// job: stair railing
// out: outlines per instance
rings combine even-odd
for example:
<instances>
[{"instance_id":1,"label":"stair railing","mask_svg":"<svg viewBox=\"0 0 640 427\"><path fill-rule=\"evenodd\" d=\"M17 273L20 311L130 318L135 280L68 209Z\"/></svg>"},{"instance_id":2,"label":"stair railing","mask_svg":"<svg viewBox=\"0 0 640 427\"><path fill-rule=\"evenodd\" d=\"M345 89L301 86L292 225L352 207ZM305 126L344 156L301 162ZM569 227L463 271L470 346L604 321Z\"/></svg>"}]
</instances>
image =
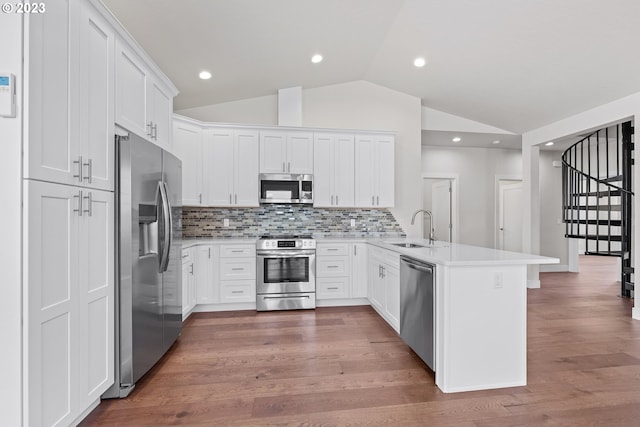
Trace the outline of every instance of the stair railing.
<instances>
[{"instance_id":1,"label":"stair railing","mask_svg":"<svg viewBox=\"0 0 640 427\"><path fill-rule=\"evenodd\" d=\"M631 281L631 220L632 197L634 193L631 189L631 157L633 128L629 121L593 132L572 145L562 154L563 220L565 224L565 237L570 238L585 239L585 255L621 256L622 261L621 295L630 296L633 285Z\"/></svg>"}]
</instances>

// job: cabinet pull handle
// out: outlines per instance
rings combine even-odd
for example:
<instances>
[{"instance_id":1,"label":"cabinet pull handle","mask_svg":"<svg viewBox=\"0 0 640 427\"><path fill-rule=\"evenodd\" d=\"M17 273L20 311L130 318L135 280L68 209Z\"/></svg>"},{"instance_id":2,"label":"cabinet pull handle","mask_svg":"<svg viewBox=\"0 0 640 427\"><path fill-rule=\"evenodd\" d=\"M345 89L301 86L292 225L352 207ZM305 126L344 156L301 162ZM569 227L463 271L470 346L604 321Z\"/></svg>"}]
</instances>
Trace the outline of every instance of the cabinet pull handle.
<instances>
[{"instance_id":1,"label":"cabinet pull handle","mask_svg":"<svg viewBox=\"0 0 640 427\"><path fill-rule=\"evenodd\" d=\"M208 248L208 257L210 260L211 256L211 248Z\"/></svg>"},{"instance_id":2,"label":"cabinet pull handle","mask_svg":"<svg viewBox=\"0 0 640 427\"><path fill-rule=\"evenodd\" d=\"M186 258L190 255L187 254L184 254L183 253L182 258Z\"/></svg>"},{"instance_id":3,"label":"cabinet pull handle","mask_svg":"<svg viewBox=\"0 0 640 427\"><path fill-rule=\"evenodd\" d=\"M147 131L146 135L151 138L152 134L152 122L149 122L146 126L148 130Z\"/></svg>"},{"instance_id":4,"label":"cabinet pull handle","mask_svg":"<svg viewBox=\"0 0 640 427\"><path fill-rule=\"evenodd\" d=\"M337 290L340 288L336 287L328 287L327 290Z\"/></svg>"},{"instance_id":5,"label":"cabinet pull handle","mask_svg":"<svg viewBox=\"0 0 640 427\"><path fill-rule=\"evenodd\" d=\"M229 203L231 206L232 202L232 195L233 194L229 193Z\"/></svg>"},{"instance_id":6,"label":"cabinet pull handle","mask_svg":"<svg viewBox=\"0 0 640 427\"><path fill-rule=\"evenodd\" d=\"M379 265L379 278L383 277L382 276L382 267L383 266Z\"/></svg>"},{"instance_id":7,"label":"cabinet pull handle","mask_svg":"<svg viewBox=\"0 0 640 427\"><path fill-rule=\"evenodd\" d=\"M231 250L232 253L241 253L244 251L242 250Z\"/></svg>"},{"instance_id":8,"label":"cabinet pull handle","mask_svg":"<svg viewBox=\"0 0 640 427\"><path fill-rule=\"evenodd\" d=\"M234 199L236 206L238 202L237 201L237 192L234 196Z\"/></svg>"},{"instance_id":9,"label":"cabinet pull handle","mask_svg":"<svg viewBox=\"0 0 640 427\"><path fill-rule=\"evenodd\" d=\"M88 183L92 183L92 159L88 159L88 161L87 163L83 163L83 166L87 166L87 176L82 177L84 178L82 179L87 180Z\"/></svg>"},{"instance_id":10,"label":"cabinet pull handle","mask_svg":"<svg viewBox=\"0 0 640 427\"><path fill-rule=\"evenodd\" d=\"M193 262L190 266L190 274L193 275L194 273L194 266Z\"/></svg>"},{"instance_id":11,"label":"cabinet pull handle","mask_svg":"<svg viewBox=\"0 0 640 427\"><path fill-rule=\"evenodd\" d=\"M353 246L354 252L354 256L358 255L357 254L357 246L355 245Z\"/></svg>"},{"instance_id":12,"label":"cabinet pull handle","mask_svg":"<svg viewBox=\"0 0 640 427\"><path fill-rule=\"evenodd\" d=\"M87 200L88 207L89 208L83 211L87 213L88 213L89 216L92 216L92 202L93 204L92 197L92 192L90 192L89 191L88 196L82 197Z\"/></svg>"},{"instance_id":13,"label":"cabinet pull handle","mask_svg":"<svg viewBox=\"0 0 640 427\"><path fill-rule=\"evenodd\" d=\"M377 202L378 207L379 205L379 196L376 196Z\"/></svg>"},{"instance_id":14,"label":"cabinet pull handle","mask_svg":"<svg viewBox=\"0 0 640 427\"><path fill-rule=\"evenodd\" d=\"M235 271L242 271L245 269L243 268L233 268L230 270Z\"/></svg>"},{"instance_id":15,"label":"cabinet pull handle","mask_svg":"<svg viewBox=\"0 0 640 427\"><path fill-rule=\"evenodd\" d=\"M78 159L79 160L73 161L73 163L78 165L78 174L74 174L73 176L74 178L78 178L79 182L83 182L83 161L82 156L79 156Z\"/></svg>"},{"instance_id":16,"label":"cabinet pull handle","mask_svg":"<svg viewBox=\"0 0 640 427\"><path fill-rule=\"evenodd\" d=\"M331 265L327 266L327 268L339 268L339 266L334 265Z\"/></svg>"},{"instance_id":17,"label":"cabinet pull handle","mask_svg":"<svg viewBox=\"0 0 640 427\"><path fill-rule=\"evenodd\" d=\"M202 193L199 193L199 203L201 206L202 202Z\"/></svg>"},{"instance_id":18,"label":"cabinet pull handle","mask_svg":"<svg viewBox=\"0 0 640 427\"><path fill-rule=\"evenodd\" d=\"M157 123L152 125L152 138L157 141Z\"/></svg>"},{"instance_id":19,"label":"cabinet pull handle","mask_svg":"<svg viewBox=\"0 0 640 427\"><path fill-rule=\"evenodd\" d=\"M288 170L286 171L290 172L291 171L290 162L288 162Z\"/></svg>"},{"instance_id":20,"label":"cabinet pull handle","mask_svg":"<svg viewBox=\"0 0 640 427\"><path fill-rule=\"evenodd\" d=\"M82 199L83 201L82 191L80 190L77 195L74 195L73 198L77 198L78 200L78 208L73 210L75 212L77 212L80 217L83 215L83 211L82 204L83 204Z\"/></svg>"},{"instance_id":21,"label":"cabinet pull handle","mask_svg":"<svg viewBox=\"0 0 640 427\"><path fill-rule=\"evenodd\" d=\"M331 205L335 204L334 203L334 197L335 196L331 195Z\"/></svg>"},{"instance_id":22,"label":"cabinet pull handle","mask_svg":"<svg viewBox=\"0 0 640 427\"><path fill-rule=\"evenodd\" d=\"M242 291L232 291L233 294L241 294L245 292Z\"/></svg>"},{"instance_id":23,"label":"cabinet pull handle","mask_svg":"<svg viewBox=\"0 0 640 427\"><path fill-rule=\"evenodd\" d=\"M385 266L381 266L382 272L382 278L385 278L386 276L386 270Z\"/></svg>"},{"instance_id":24,"label":"cabinet pull handle","mask_svg":"<svg viewBox=\"0 0 640 427\"><path fill-rule=\"evenodd\" d=\"M375 196L372 196L372 206L376 205L375 204Z\"/></svg>"},{"instance_id":25,"label":"cabinet pull handle","mask_svg":"<svg viewBox=\"0 0 640 427\"><path fill-rule=\"evenodd\" d=\"M285 163L283 160L282 167L282 171L285 172L286 172Z\"/></svg>"},{"instance_id":26,"label":"cabinet pull handle","mask_svg":"<svg viewBox=\"0 0 640 427\"><path fill-rule=\"evenodd\" d=\"M327 248L327 251L338 251L338 249L336 248Z\"/></svg>"}]
</instances>

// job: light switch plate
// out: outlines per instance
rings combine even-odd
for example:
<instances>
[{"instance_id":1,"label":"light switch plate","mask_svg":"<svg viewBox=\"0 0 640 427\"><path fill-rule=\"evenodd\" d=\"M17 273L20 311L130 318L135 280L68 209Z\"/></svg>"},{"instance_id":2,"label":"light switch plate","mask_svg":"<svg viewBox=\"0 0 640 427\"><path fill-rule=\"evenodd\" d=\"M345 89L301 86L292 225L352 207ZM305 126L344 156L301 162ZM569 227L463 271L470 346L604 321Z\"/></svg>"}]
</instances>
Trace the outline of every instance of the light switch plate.
<instances>
[{"instance_id":1,"label":"light switch plate","mask_svg":"<svg viewBox=\"0 0 640 427\"><path fill-rule=\"evenodd\" d=\"M229 219L225 218L224 220L223 218L223 226L225 227L229 227Z\"/></svg>"}]
</instances>

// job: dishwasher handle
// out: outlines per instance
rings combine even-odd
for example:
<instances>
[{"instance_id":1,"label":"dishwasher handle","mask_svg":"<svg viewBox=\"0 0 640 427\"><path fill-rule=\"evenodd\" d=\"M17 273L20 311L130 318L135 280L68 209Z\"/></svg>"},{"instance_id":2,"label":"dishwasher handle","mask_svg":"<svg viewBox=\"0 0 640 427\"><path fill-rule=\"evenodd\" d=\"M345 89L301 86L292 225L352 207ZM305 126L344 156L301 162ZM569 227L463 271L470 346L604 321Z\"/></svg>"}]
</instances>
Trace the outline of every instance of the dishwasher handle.
<instances>
[{"instance_id":1,"label":"dishwasher handle","mask_svg":"<svg viewBox=\"0 0 640 427\"><path fill-rule=\"evenodd\" d=\"M410 258L401 257L401 262L403 262L409 268L428 273L433 273L433 266L419 262L417 262L414 260Z\"/></svg>"}]
</instances>

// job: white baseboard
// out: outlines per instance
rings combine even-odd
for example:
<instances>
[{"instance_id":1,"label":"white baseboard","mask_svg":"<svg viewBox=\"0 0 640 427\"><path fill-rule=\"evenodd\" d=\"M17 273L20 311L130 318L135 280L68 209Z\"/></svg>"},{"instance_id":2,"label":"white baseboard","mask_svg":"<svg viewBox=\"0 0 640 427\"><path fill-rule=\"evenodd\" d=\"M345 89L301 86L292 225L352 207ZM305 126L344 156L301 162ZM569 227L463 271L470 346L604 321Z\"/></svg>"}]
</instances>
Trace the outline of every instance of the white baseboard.
<instances>
[{"instance_id":1,"label":"white baseboard","mask_svg":"<svg viewBox=\"0 0 640 427\"><path fill-rule=\"evenodd\" d=\"M537 289L541 287L541 285L540 280L533 280L529 279L527 282L527 288L530 289Z\"/></svg>"},{"instance_id":2,"label":"white baseboard","mask_svg":"<svg viewBox=\"0 0 640 427\"><path fill-rule=\"evenodd\" d=\"M325 300L317 299L316 302L316 307L349 306L371 305L367 298L353 298L349 299L323 299Z\"/></svg>"},{"instance_id":3,"label":"white baseboard","mask_svg":"<svg viewBox=\"0 0 640 427\"><path fill-rule=\"evenodd\" d=\"M540 265L539 270L539 272L543 273L544 272L566 272L570 271L568 265L559 265L553 264L555 265Z\"/></svg>"},{"instance_id":4,"label":"white baseboard","mask_svg":"<svg viewBox=\"0 0 640 427\"><path fill-rule=\"evenodd\" d=\"M632 312L632 318L636 320L640 320L640 307L633 307Z\"/></svg>"},{"instance_id":5,"label":"white baseboard","mask_svg":"<svg viewBox=\"0 0 640 427\"><path fill-rule=\"evenodd\" d=\"M234 303L212 304L199 304L194 307L193 312L205 312L228 311L253 310L256 310L256 302L250 303Z\"/></svg>"}]
</instances>

